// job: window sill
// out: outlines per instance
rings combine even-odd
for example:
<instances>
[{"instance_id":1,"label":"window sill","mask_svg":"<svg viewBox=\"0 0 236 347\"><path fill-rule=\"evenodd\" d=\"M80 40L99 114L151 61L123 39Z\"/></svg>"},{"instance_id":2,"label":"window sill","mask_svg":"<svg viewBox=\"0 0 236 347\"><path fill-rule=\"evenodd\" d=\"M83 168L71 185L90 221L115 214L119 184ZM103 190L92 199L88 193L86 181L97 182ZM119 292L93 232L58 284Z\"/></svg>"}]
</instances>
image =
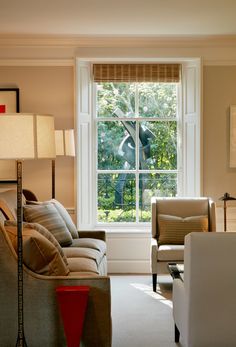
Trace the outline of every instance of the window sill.
<instances>
[{"instance_id":1,"label":"window sill","mask_svg":"<svg viewBox=\"0 0 236 347\"><path fill-rule=\"evenodd\" d=\"M119 226L116 225L116 226L107 225L103 224L104 225L99 225L95 227L95 230L103 229L106 230L107 234L118 234L122 235L129 234L150 234L151 232L151 224L145 224L145 226L134 225L134 226L125 225Z\"/></svg>"}]
</instances>

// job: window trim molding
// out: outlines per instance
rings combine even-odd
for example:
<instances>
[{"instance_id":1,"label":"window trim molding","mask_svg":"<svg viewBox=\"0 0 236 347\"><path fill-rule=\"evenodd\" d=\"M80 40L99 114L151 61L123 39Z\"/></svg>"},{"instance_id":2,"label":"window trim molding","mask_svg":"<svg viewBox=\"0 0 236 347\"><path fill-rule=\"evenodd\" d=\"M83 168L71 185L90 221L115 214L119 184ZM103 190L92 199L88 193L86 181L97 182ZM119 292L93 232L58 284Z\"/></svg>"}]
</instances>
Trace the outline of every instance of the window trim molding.
<instances>
[{"instance_id":1,"label":"window trim molding","mask_svg":"<svg viewBox=\"0 0 236 347\"><path fill-rule=\"evenodd\" d=\"M202 106L201 83L202 79L201 58L123 58L84 58L76 57L76 84L76 113L75 126L78 138L77 145L78 158L76 158L76 176L77 220L77 224L80 229L100 228L107 227L111 230L113 229L117 231L119 227L123 228L125 224L125 229L130 230L135 228L140 229L142 224L145 230L151 223L134 223L109 224L95 223L95 210L93 201L95 167L92 156L96 148L96 142L92 135L94 129L92 129L92 118L94 103L93 97L91 76L92 70L92 63L116 63L133 62L146 63L150 62L154 63L161 62L165 63L169 62L182 64L182 92L180 96L181 105L182 121L180 121L183 142L181 155L183 163L182 171L184 176L182 181L183 183L182 191L184 196L200 196L202 191ZM187 85L189 81L186 81L186 70L191 74L194 70L195 78L191 92L189 92L189 99L186 104L186 95ZM188 145L191 140L190 134L194 134L194 157L189 165L188 170L184 170L188 162L190 157ZM188 189L189 181L188 175L183 171L191 172L195 172L193 188ZM194 112L187 114L187 108L193 99ZM87 150L82 149L81 142L87 135ZM84 157L87 169L80 164ZM82 82L81 77L87 73L87 78L85 75ZM83 96L87 96L87 100L83 100Z\"/></svg>"}]
</instances>

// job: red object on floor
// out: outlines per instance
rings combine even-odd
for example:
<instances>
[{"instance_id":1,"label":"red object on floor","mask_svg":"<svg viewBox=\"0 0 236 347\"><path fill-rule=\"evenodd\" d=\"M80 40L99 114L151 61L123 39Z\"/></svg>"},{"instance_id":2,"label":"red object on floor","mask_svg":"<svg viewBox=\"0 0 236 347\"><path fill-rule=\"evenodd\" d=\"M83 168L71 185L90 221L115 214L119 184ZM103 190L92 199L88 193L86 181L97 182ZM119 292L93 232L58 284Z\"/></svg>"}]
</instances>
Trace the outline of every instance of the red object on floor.
<instances>
[{"instance_id":1,"label":"red object on floor","mask_svg":"<svg viewBox=\"0 0 236 347\"><path fill-rule=\"evenodd\" d=\"M56 289L57 298L59 305L60 311L64 326L64 330L67 342L67 347L79 347L82 334L84 318L86 310L88 298L89 290L89 286L61 286Z\"/></svg>"},{"instance_id":2,"label":"red object on floor","mask_svg":"<svg viewBox=\"0 0 236 347\"><path fill-rule=\"evenodd\" d=\"M6 105L0 105L0 113L5 113L6 111Z\"/></svg>"}]
</instances>

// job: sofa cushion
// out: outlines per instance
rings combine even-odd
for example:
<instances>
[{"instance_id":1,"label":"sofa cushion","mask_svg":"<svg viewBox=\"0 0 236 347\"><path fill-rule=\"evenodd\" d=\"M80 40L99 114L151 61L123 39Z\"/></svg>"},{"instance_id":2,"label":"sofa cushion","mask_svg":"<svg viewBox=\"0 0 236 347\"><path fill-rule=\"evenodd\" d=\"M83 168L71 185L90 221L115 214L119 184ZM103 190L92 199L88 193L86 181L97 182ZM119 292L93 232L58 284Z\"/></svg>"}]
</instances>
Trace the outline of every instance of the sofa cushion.
<instances>
[{"instance_id":1,"label":"sofa cushion","mask_svg":"<svg viewBox=\"0 0 236 347\"><path fill-rule=\"evenodd\" d=\"M189 233L194 231L199 232L208 231L208 216L202 215L204 216L198 216L186 217L184 218L170 215L158 214L158 222L159 236L158 243L159 245L168 244L175 244L179 245L184 244L184 237Z\"/></svg>"},{"instance_id":2,"label":"sofa cushion","mask_svg":"<svg viewBox=\"0 0 236 347\"><path fill-rule=\"evenodd\" d=\"M184 245L175 245L171 244L169 245L160 245L158 248L158 254L157 252L158 261L169 261L167 262L176 261L183 261L184 259Z\"/></svg>"},{"instance_id":3,"label":"sofa cushion","mask_svg":"<svg viewBox=\"0 0 236 347\"><path fill-rule=\"evenodd\" d=\"M58 212L64 221L73 238L75 239L79 237L79 235L76 227L70 215L66 209L59 201L55 199L50 199L52 200L42 202L36 201L27 201L27 204L30 205L36 205L45 204L45 205L49 204L53 204L56 208Z\"/></svg>"},{"instance_id":4,"label":"sofa cushion","mask_svg":"<svg viewBox=\"0 0 236 347\"><path fill-rule=\"evenodd\" d=\"M72 244L72 237L64 221L53 204L42 204L38 205L26 205L23 207L25 220L28 222L38 223L42 225L52 233L57 240L61 246L67 246Z\"/></svg>"},{"instance_id":5,"label":"sofa cushion","mask_svg":"<svg viewBox=\"0 0 236 347\"><path fill-rule=\"evenodd\" d=\"M82 247L64 247L63 250L64 254L66 255L67 259L72 258L85 258L94 260L96 263L98 267L104 255L104 253L94 249Z\"/></svg>"},{"instance_id":6,"label":"sofa cushion","mask_svg":"<svg viewBox=\"0 0 236 347\"><path fill-rule=\"evenodd\" d=\"M70 272L83 272L95 274L99 274L98 268L96 262L93 260L86 257L87 258L78 258L74 257L76 258L68 258L68 265Z\"/></svg>"},{"instance_id":7,"label":"sofa cushion","mask_svg":"<svg viewBox=\"0 0 236 347\"><path fill-rule=\"evenodd\" d=\"M106 243L102 240L95 239L89 238L78 238L80 239L75 239L72 241L72 245L69 247L75 247L90 248L96 250L98 250L102 255L106 254Z\"/></svg>"},{"instance_id":8,"label":"sofa cushion","mask_svg":"<svg viewBox=\"0 0 236 347\"><path fill-rule=\"evenodd\" d=\"M24 227L22 231L23 247L23 260L25 265L31 270L39 274L46 275L64 276L68 275L69 271L69 267L65 263L62 258L57 248L44 236L34 229ZM6 225L5 228L16 252L17 252L17 227L15 226Z\"/></svg>"},{"instance_id":9,"label":"sofa cushion","mask_svg":"<svg viewBox=\"0 0 236 347\"><path fill-rule=\"evenodd\" d=\"M31 223L23 222L23 227L33 229L37 231L45 237L51 242L53 243L53 244L58 250L62 258L66 265L68 265L68 262L66 257L64 253L62 248L59 243L53 235L53 234L49 232L46 228L41 225L37 223ZM17 222L15 221L5 221L5 226L17 226Z\"/></svg>"}]
</instances>

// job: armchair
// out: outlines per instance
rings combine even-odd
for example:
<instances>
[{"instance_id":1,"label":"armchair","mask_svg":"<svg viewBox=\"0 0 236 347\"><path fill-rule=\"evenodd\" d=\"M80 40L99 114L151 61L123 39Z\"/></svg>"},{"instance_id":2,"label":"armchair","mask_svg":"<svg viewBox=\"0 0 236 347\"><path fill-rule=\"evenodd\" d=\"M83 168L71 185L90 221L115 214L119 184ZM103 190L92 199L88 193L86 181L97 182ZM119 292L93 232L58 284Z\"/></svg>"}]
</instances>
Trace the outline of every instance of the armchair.
<instances>
[{"instance_id":1,"label":"armchair","mask_svg":"<svg viewBox=\"0 0 236 347\"><path fill-rule=\"evenodd\" d=\"M173 314L175 325L175 342L179 342L179 336L184 347L231 347L236 345L236 331L235 327L236 307L236 302L235 298L236 286L235 266L236 260L236 233L232 232L226 233L192 233L186 236L185 240L184 259L184 282L179 279L174 279L173 284Z\"/></svg>"},{"instance_id":2,"label":"armchair","mask_svg":"<svg viewBox=\"0 0 236 347\"><path fill-rule=\"evenodd\" d=\"M170 262L177 262L182 263L184 258L184 237L188 232L197 231L215 231L216 227L215 220L215 204L210 198L180 198L176 197L172 198L165 198L153 197L151 202L152 212L152 228L151 251L151 268L154 293L156 290L157 274L168 274L167 263Z\"/></svg>"}]
</instances>

